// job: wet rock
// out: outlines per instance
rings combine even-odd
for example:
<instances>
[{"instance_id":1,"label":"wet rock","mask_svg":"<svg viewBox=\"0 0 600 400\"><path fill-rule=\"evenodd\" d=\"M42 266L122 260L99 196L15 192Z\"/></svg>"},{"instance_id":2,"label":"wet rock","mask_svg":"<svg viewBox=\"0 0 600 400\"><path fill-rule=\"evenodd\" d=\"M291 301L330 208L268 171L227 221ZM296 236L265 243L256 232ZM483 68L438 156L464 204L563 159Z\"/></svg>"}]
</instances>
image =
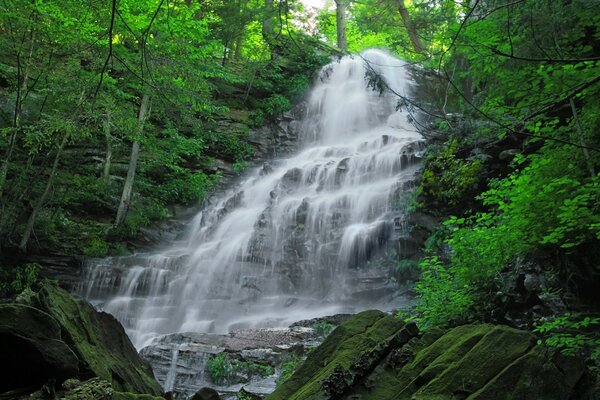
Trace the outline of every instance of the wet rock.
<instances>
[{"instance_id":1,"label":"wet rock","mask_svg":"<svg viewBox=\"0 0 600 400\"><path fill-rule=\"evenodd\" d=\"M281 364L302 353L305 349L316 347L320 341L313 329L302 327L294 327L287 329L248 329L236 331L228 335L191 333L168 335L157 340L150 345L141 350L141 355L153 365L156 377L166 390L173 391L175 399L186 399L204 387L210 387L217 391L223 399L235 399L242 387L247 393L263 396L274 390L281 371ZM225 376L213 377L208 365L210 360L220 356Z\"/></svg>"},{"instance_id":2,"label":"wet rock","mask_svg":"<svg viewBox=\"0 0 600 400\"><path fill-rule=\"evenodd\" d=\"M260 172L260 176L262 176L270 174L273 170L273 168L269 162L265 162L264 161L263 166Z\"/></svg>"},{"instance_id":3,"label":"wet rock","mask_svg":"<svg viewBox=\"0 0 600 400\"><path fill-rule=\"evenodd\" d=\"M338 163L336 167L335 180L335 184L339 186L340 185L341 185L348 171L348 164L350 160L350 158L348 157L343 159Z\"/></svg>"},{"instance_id":4,"label":"wet rock","mask_svg":"<svg viewBox=\"0 0 600 400\"><path fill-rule=\"evenodd\" d=\"M300 168L293 168L289 170L288 170L283 176L280 183L284 189L288 189L299 183L302 178L303 172Z\"/></svg>"},{"instance_id":5,"label":"wet rock","mask_svg":"<svg viewBox=\"0 0 600 400\"><path fill-rule=\"evenodd\" d=\"M215 390L211 388L206 387L201 389L188 399L191 400L221 400L219 393Z\"/></svg>"},{"instance_id":6,"label":"wet rock","mask_svg":"<svg viewBox=\"0 0 600 400\"><path fill-rule=\"evenodd\" d=\"M68 378L76 376L79 371L77 358L75 354L63 340L61 333L61 327L56 320L46 313L29 306L13 304L0 305L0 350L4 367L0 387L0 393L28 386L39 387L50 379L54 380L58 385Z\"/></svg>"}]
</instances>

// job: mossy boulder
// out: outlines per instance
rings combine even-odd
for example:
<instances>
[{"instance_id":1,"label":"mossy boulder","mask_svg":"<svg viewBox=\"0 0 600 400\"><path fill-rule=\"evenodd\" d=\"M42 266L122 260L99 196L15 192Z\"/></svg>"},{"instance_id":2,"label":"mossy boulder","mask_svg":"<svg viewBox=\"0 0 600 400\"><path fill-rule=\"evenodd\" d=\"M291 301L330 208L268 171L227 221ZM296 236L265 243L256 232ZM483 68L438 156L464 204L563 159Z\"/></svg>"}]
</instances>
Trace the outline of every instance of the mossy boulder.
<instances>
[{"instance_id":1,"label":"mossy boulder","mask_svg":"<svg viewBox=\"0 0 600 400\"><path fill-rule=\"evenodd\" d=\"M56 320L60 326L62 339L76 355L79 361L79 379L88 379L94 377L98 377L110 382L115 391L161 395L163 390L153 376L150 366L141 359L119 322L109 314L97 311L87 302L80 298L69 293L53 284L46 284L31 301L31 305L48 314Z\"/></svg>"},{"instance_id":2,"label":"mossy boulder","mask_svg":"<svg viewBox=\"0 0 600 400\"><path fill-rule=\"evenodd\" d=\"M48 314L29 306L14 304L2 304L0 308L0 354L2 354L3 373L0 382L0 393L25 387L39 387L52 378L59 383L78 374L78 359L74 352L62 341L61 327L55 319Z\"/></svg>"},{"instance_id":3,"label":"mossy boulder","mask_svg":"<svg viewBox=\"0 0 600 400\"><path fill-rule=\"evenodd\" d=\"M360 313L344 322L331 333L322 344L309 354L305 362L301 364L294 374L271 394L267 399L274 400L302 400L338 398L375 367L380 360L390 351L390 347L398 347L409 341L416 333L416 329L411 325L408 330L403 322L378 311L372 310Z\"/></svg>"},{"instance_id":4,"label":"mossy boulder","mask_svg":"<svg viewBox=\"0 0 600 400\"><path fill-rule=\"evenodd\" d=\"M414 326L406 325L394 318L370 310L351 318L334 331L323 344L314 351L292 377L266 399L271 400L295 399L410 400L442 400L561 399L584 398L586 367L582 360L565 356L555 350L536 345L535 337L529 333L504 326L484 324L462 326L445 331L435 330L419 335Z\"/></svg>"},{"instance_id":5,"label":"mossy boulder","mask_svg":"<svg viewBox=\"0 0 600 400\"><path fill-rule=\"evenodd\" d=\"M47 385L49 391L60 388L60 384L68 378L77 378L83 382L96 377L110 384L112 390L118 392L156 396L162 394L162 389L153 376L150 366L141 359L119 322L109 314L97 311L87 302L52 284L45 284L38 293L19 297L18 303L0 305L0 350L3 356L4 373L0 385L0 393L16 390L20 392L29 390L29 394L43 385Z\"/></svg>"},{"instance_id":6,"label":"mossy boulder","mask_svg":"<svg viewBox=\"0 0 600 400\"><path fill-rule=\"evenodd\" d=\"M5 400L37 400L50 399L73 400L164 400L164 397L156 397L151 395L125 392L119 392L114 390L110 382L100 378L96 377L83 382L73 378L67 380L61 385L55 388L51 388L46 385L40 390L29 394L24 394L0 395L0 399Z\"/></svg>"}]
</instances>

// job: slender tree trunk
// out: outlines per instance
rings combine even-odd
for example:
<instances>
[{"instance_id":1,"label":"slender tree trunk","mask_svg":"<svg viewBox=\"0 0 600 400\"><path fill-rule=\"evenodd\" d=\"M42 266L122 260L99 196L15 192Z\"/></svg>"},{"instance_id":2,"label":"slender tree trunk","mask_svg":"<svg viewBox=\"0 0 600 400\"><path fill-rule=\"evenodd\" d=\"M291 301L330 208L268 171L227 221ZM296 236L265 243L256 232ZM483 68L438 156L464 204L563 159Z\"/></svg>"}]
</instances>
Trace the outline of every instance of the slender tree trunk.
<instances>
[{"instance_id":1,"label":"slender tree trunk","mask_svg":"<svg viewBox=\"0 0 600 400\"><path fill-rule=\"evenodd\" d=\"M35 221L39 212L45 203L52 186L63 150L69 137L69 133L65 133L58 148L44 191L37 201L27 222L19 247L19 251L25 252L32 232L34 227Z\"/></svg>"},{"instance_id":2,"label":"slender tree trunk","mask_svg":"<svg viewBox=\"0 0 600 400\"><path fill-rule=\"evenodd\" d=\"M0 170L0 202L2 202L4 188L6 180L8 173L9 166L13 151L15 146L17 133L17 128L12 128L9 138L9 143L2 167Z\"/></svg>"},{"instance_id":3,"label":"slender tree trunk","mask_svg":"<svg viewBox=\"0 0 600 400\"><path fill-rule=\"evenodd\" d=\"M236 39L235 43L235 47L234 60L240 60L241 58L241 52L243 44L244 38L244 36L243 31Z\"/></svg>"},{"instance_id":4,"label":"slender tree trunk","mask_svg":"<svg viewBox=\"0 0 600 400\"><path fill-rule=\"evenodd\" d=\"M343 51L347 51L347 44L346 23L346 19L345 15L346 9L346 0L335 0L336 6L336 18L337 40L337 45L339 49Z\"/></svg>"},{"instance_id":5,"label":"slender tree trunk","mask_svg":"<svg viewBox=\"0 0 600 400\"><path fill-rule=\"evenodd\" d=\"M267 44L271 44L272 40L274 36L274 29L272 24L272 20L274 13L274 4L273 0L265 0L265 8L264 17L262 25L262 32L263 38Z\"/></svg>"},{"instance_id":6,"label":"slender tree trunk","mask_svg":"<svg viewBox=\"0 0 600 400\"><path fill-rule=\"evenodd\" d=\"M571 97L569 100L574 120L576 124L578 136L581 144L584 158L586 160L587 166L592 178L596 177L596 172L590 157L583 134L576 108L574 102Z\"/></svg>"},{"instance_id":7,"label":"slender tree trunk","mask_svg":"<svg viewBox=\"0 0 600 400\"><path fill-rule=\"evenodd\" d=\"M111 113L110 109L107 109L106 119L104 123L104 131L106 142L106 152L102 178L108 185L110 177L110 171L112 156L112 148L111 125Z\"/></svg>"},{"instance_id":8,"label":"slender tree trunk","mask_svg":"<svg viewBox=\"0 0 600 400\"><path fill-rule=\"evenodd\" d=\"M420 53L424 52L424 47L419 36L416 28L414 24L411 19L405 4L404 0L396 0L398 9L402 19L404 25L407 31L414 50L415 52Z\"/></svg>"},{"instance_id":9,"label":"slender tree trunk","mask_svg":"<svg viewBox=\"0 0 600 400\"><path fill-rule=\"evenodd\" d=\"M223 50L222 67L224 67L226 66L226 62L228 58L228 53L229 55L230 49L229 51L230 40L226 40Z\"/></svg>"},{"instance_id":10,"label":"slender tree trunk","mask_svg":"<svg viewBox=\"0 0 600 400\"><path fill-rule=\"evenodd\" d=\"M18 81L15 105L13 115L13 124L9 139L9 143L0 172L0 203L2 200L6 180L13 152L16 144L18 131L20 127L21 120L24 101L27 96L28 88L28 84L31 67L33 62L33 58L35 39L35 35L33 31L30 32L30 45L28 59L24 67L21 64L21 57L19 52L17 55L17 83Z\"/></svg>"},{"instance_id":11,"label":"slender tree trunk","mask_svg":"<svg viewBox=\"0 0 600 400\"><path fill-rule=\"evenodd\" d=\"M140 149L140 145L138 141L134 140L132 147L128 169L127 175L122 194L115 222L116 226L121 225L125 220L129 208L134 181ZM139 112L138 121L138 135L141 136L148 114L149 106L149 98L148 94L144 94L142 100Z\"/></svg>"}]
</instances>

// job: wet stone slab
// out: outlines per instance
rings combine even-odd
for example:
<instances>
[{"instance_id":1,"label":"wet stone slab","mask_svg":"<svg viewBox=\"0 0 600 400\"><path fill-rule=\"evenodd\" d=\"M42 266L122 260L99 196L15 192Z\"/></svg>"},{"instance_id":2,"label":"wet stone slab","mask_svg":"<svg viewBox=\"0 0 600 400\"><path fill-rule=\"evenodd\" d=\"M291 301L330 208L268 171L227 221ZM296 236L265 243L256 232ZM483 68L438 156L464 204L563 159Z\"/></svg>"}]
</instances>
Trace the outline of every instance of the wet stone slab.
<instances>
[{"instance_id":1,"label":"wet stone slab","mask_svg":"<svg viewBox=\"0 0 600 400\"><path fill-rule=\"evenodd\" d=\"M141 357L151 363L156 378L167 392L173 392L174 399L186 399L205 386L216 389L223 399L236 399L236 395L243 387L246 392L265 396L274 390L281 375L282 366L294 359L302 358L308 349L318 346L324 338L323 332L311 328L309 320L304 326L296 326L289 328L272 328L239 330L226 335L199 333L179 333L167 335L154 340L151 344L140 351Z\"/></svg>"}]
</instances>

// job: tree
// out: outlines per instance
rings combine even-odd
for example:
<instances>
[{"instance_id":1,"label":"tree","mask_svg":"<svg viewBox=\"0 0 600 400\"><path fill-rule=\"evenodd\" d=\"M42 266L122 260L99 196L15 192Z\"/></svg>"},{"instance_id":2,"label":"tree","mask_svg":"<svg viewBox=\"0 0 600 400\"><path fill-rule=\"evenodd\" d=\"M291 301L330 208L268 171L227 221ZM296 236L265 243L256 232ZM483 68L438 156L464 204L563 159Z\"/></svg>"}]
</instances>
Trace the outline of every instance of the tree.
<instances>
[{"instance_id":1,"label":"tree","mask_svg":"<svg viewBox=\"0 0 600 400\"><path fill-rule=\"evenodd\" d=\"M139 155L140 148L139 139L134 139L132 146L127 175L124 185L123 190L116 217L115 224L118 226L124 222L130 205L132 192L133 188ZM144 93L141 100L141 104L139 109L137 135L138 137L142 137L145 123L149 115L150 99L148 94Z\"/></svg>"},{"instance_id":2,"label":"tree","mask_svg":"<svg viewBox=\"0 0 600 400\"><path fill-rule=\"evenodd\" d=\"M404 0L395 0L397 4L397 7L402 19L404 25L407 31L414 50L415 52L420 53L424 53L424 47L422 43L417 30L410 16L405 4Z\"/></svg>"},{"instance_id":3,"label":"tree","mask_svg":"<svg viewBox=\"0 0 600 400\"><path fill-rule=\"evenodd\" d=\"M336 21L337 43L337 47L343 51L347 51L348 46L347 43L346 20L346 0L335 0L336 8Z\"/></svg>"}]
</instances>

